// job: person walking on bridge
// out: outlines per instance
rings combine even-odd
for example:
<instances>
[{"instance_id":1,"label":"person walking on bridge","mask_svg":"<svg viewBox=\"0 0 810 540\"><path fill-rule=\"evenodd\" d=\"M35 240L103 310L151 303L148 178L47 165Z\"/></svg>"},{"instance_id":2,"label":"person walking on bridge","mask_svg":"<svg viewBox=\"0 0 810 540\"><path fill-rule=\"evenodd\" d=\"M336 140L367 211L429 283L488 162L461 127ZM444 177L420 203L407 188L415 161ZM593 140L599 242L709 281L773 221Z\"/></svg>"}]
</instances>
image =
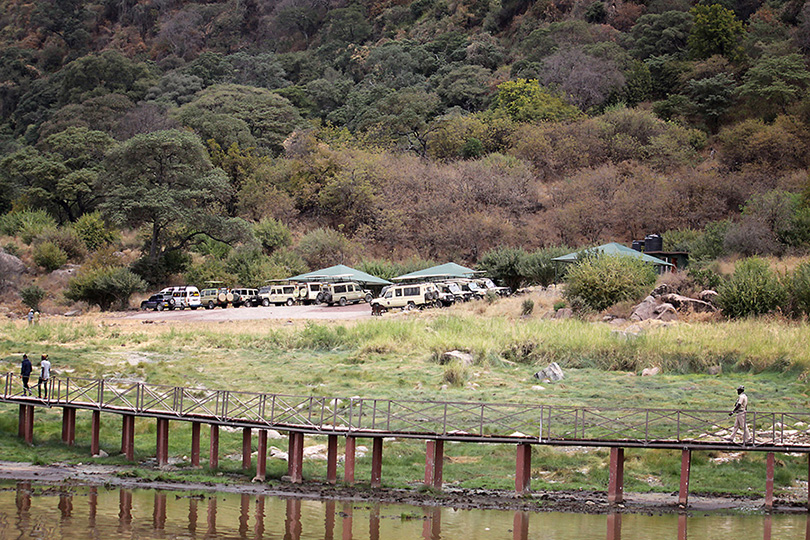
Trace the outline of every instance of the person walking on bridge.
<instances>
[{"instance_id":1,"label":"person walking on bridge","mask_svg":"<svg viewBox=\"0 0 810 540\"><path fill-rule=\"evenodd\" d=\"M31 391L29 387L29 380L33 369L32 364L26 353L23 356L21 367L21 375L23 386L23 396L31 395Z\"/></svg>"},{"instance_id":2,"label":"person walking on bridge","mask_svg":"<svg viewBox=\"0 0 810 540\"><path fill-rule=\"evenodd\" d=\"M738 429L742 429L743 445L752 442L747 426L746 419L746 414L748 403L748 398L744 391L744 386L740 385L737 389L738 397L733 410L729 414L729 416L736 415L733 429L729 438L730 441L733 442Z\"/></svg>"},{"instance_id":3,"label":"person walking on bridge","mask_svg":"<svg viewBox=\"0 0 810 540\"><path fill-rule=\"evenodd\" d=\"M50 376L51 363L48 359L48 355L42 353L40 367L41 365L41 372L38 383L38 397L42 398L42 389L44 385L45 399L48 399L48 387Z\"/></svg>"}]
</instances>

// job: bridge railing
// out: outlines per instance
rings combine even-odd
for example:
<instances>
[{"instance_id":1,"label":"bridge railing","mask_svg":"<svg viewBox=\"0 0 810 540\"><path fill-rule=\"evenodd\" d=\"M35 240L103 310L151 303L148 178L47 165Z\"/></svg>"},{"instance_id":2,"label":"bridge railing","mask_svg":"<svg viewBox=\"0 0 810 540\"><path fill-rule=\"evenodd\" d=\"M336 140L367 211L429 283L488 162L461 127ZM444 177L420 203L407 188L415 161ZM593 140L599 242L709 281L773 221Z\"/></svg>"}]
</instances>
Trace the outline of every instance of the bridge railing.
<instances>
[{"instance_id":1,"label":"bridge railing","mask_svg":"<svg viewBox=\"0 0 810 540\"><path fill-rule=\"evenodd\" d=\"M726 411L710 410L648 409L467 402L452 402L303 396L171 386L112 379L55 378L48 381L48 398L42 398L42 404L102 409L120 413L147 414L223 422L240 422L279 428L305 429L327 433L376 432L402 436L540 439L550 441L718 442L729 436L734 420ZM810 413L748 411L746 423L755 444L810 446ZM20 375L8 373L3 384L3 400L14 400L24 397ZM737 440L742 441L743 433L738 433Z\"/></svg>"}]
</instances>

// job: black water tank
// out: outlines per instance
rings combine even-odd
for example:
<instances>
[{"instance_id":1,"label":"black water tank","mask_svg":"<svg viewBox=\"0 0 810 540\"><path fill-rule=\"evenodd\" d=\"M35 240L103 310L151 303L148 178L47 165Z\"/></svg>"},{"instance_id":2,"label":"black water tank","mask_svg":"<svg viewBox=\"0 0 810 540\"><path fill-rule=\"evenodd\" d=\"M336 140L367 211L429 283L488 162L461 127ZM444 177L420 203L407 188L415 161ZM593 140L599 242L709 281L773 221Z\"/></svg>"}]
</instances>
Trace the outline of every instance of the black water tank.
<instances>
[{"instance_id":1,"label":"black water tank","mask_svg":"<svg viewBox=\"0 0 810 540\"><path fill-rule=\"evenodd\" d=\"M644 251L645 243L643 240L634 240L631 245L632 249L636 251L642 252Z\"/></svg>"},{"instance_id":2,"label":"black water tank","mask_svg":"<svg viewBox=\"0 0 810 540\"><path fill-rule=\"evenodd\" d=\"M644 243L645 247L645 251L650 252L655 252L663 250L663 240L661 236L657 234L653 234L651 235L646 235Z\"/></svg>"}]
</instances>

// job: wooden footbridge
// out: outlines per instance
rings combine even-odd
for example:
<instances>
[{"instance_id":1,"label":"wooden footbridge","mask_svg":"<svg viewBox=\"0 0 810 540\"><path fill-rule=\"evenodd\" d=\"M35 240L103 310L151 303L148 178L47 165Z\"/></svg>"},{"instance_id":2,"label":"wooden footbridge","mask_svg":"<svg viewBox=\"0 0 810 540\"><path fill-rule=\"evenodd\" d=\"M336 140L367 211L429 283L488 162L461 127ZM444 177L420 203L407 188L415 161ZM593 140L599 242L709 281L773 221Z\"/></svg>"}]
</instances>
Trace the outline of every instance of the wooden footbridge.
<instances>
[{"instance_id":1,"label":"wooden footbridge","mask_svg":"<svg viewBox=\"0 0 810 540\"><path fill-rule=\"evenodd\" d=\"M74 444L76 411L91 410L91 454L99 454L100 413L119 414L122 419L121 453L134 460L134 418L156 418L156 459L159 466L168 464L169 421L192 422L191 466L200 466L200 430L203 423L210 427L209 468L219 467L219 427L226 426L243 429L243 468L251 468L252 430L258 431L257 479L265 479L268 429L289 433L288 476L292 482L302 482L304 435L327 436L327 482L336 483L338 438L345 437L344 482L354 483L356 439L372 438L371 487L381 487L383 442L387 437L426 440L425 484L441 489L444 442L516 444L515 490L520 494L530 490L532 445L609 447L610 451L609 503L622 503L624 452L628 447L682 450L679 504L687 505L692 451L707 450L766 452L766 507L773 506L774 453L810 453L810 413L780 412L748 412L746 419L752 440L736 443L727 439L732 422L727 411L568 406L470 402L454 402L301 396L159 385L108 379L52 378L44 388L33 387L34 395L25 395L19 374L6 374L0 402L19 404L19 436L33 443L34 412L37 407L62 407L62 440L69 445Z\"/></svg>"}]
</instances>

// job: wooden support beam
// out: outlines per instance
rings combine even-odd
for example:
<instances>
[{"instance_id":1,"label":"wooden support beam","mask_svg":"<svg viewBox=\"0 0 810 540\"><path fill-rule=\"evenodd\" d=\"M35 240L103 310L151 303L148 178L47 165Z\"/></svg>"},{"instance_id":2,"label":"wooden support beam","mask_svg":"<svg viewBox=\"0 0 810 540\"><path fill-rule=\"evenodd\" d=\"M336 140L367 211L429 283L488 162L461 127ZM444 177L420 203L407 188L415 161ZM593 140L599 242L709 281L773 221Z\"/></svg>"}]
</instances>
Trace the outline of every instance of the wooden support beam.
<instances>
[{"instance_id":1,"label":"wooden support beam","mask_svg":"<svg viewBox=\"0 0 810 540\"><path fill-rule=\"evenodd\" d=\"M98 410L93 410L91 420L91 456L98 456L100 452L100 416L101 412Z\"/></svg>"},{"instance_id":2,"label":"wooden support beam","mask_svg":"<svg viewBox=\"0 0 810 540\"><path fill-rule=\"evenodd\" d=\"M347 484L353 484L355 480L355 469L356 447L356 438L349 435L346 439L345 451L344 470L344 482Z\"/></svg>"},{"instance_id":3,"label":"wooden support beam","mask_svg":"<svg viewBox=\"0 0 810 540\"><path fill-rule=\"evenodd\" d=\"M27 405L22 405L22 403L19 407L18 430L18 438L24 438L24 428L27 411Z\"/></svg>"},{"instance_id":4,"label":"wooden support beam","mask_svg":"<svg viewBox=\"0 0 810 540\"><path fill-rule=\"evenodd\" d=\"M20 421L19 432L22 439L29 444L33 444L34 405L20 405Z\"/></svg>"},{"instance_id":5,"label":"wooden support beam","mask_svg":"<svg viewBox=\"0 0 810 540\"><path fill-rule=\"evenodd\" d=\"M532 449L530 444L524 443L517 444L516 458L515 490L517 494L524 494L530 492L531 474L531 455Z\"/></svg>"},{"instance_id":6,"label":"wooden support beam","mask_svg":"<svg viewBox=\"0 0 810 540\"><path fill-rule=\"evenodd\" d=\"M201 423L196 421L192 423L191 446L191 466L195 468L200 467L200 462L201 450L200 445Z\"/></svg>"},{"instance_id":7,"label":"wooden support beam","mask_svg":"<svg viewBox=\"0 0 810 540\"><path fill-rule=\"evenodd\" d=\"M303 480L303 460L304 438L304 434L299 432L289 432L288 457L288 476L291 483L301 483Z\"/></svg>"},{"instance_id":8,"label":"wooden support beam","mask_svg":"<svg viewBox=\"0 0 810 540\"><path fill-rule=\"evenodd\" d=\"M611 447L610 452L609 481L608 490L608 504L619 504L623 502L623 484L624 462L624 448Z\"/></svg>"},{"instance_id":9,"label":"wooden support beam","mask_svg":"<svg viewBox=\"0 0 810 540\"><path fill-rule=\"evenodd\" d=\"M268 434L267 430L258 430L258 436L256 474L254 480L260 481L264 481L266 478L267 451L268 447L267 443L268 439Z\"/></svg>"},{"instance_id":10,"label":"wooden support beam","mask_svg":"<svg viewBox=\"0 0 810 540\"><path fill-rule=\"evenodd\" d=\"M773 508L774 480L774 469L775 457L773 452L768 452L766 459L766 479L765 502L765 507L768 511Z\"/></svg>"},{"instance_id":11,"label":"wooden support beam","mask_svg":"<svg viewBox=\"0 0 810 540\"><path fill-rule=\"evenodd\" d=\"M251 428L247 427L242 429L242 469L246 470L250 469L251 465L252 441L252 435Z\"/></svg>"},{"instance_id":12,"label":"wooden support beam","mask_svg":"<svg viewBox=\"0 0 810 540\"><path fill-rule=\"evenodd\" d=\"M209 469L214 470L218 468L219 460L219 425L215 424L211 424L210 427L209 456Z\"/></svg>"},{"instance_id":13,"label":"wooden support beam","mask_svg":"<svg viewBox=\"0 0 810 540\"><path fill-rule=\"evenodd\" d=\"M442 477L443 471L443 440L427 440L426 445L425 476L424 484L441 490L443 481Z\"/></svg>"},{"instance_id":14,"label":"wooden support beam","mask_svg":"<svg viewBox=\"0 0 810 540\"><path fill-rule=\"evenodd\" d=\"M686 507L688 503L689 486L691 465L691 450L687 449L682 449L681 472L680 479L679 500L678 504L682 507Z\"/></svg>"},{"instance_id":15,"label":"wooden support beam","mask_svg":"<svg viewBox=\"0 0 810 540\"><path fill-rule=\"evenodd\" d=\"M73 446L75 442L75 427L76 409L72 407L63 407L62 422L62 442L69 446Z\"/></svg>"},{"instance_id":16,"label":"wooden support beam","mask_svg":"<svg viewBox=\"0 0 810 540\"><path fill-rule=\"evenodd\" d=\"M372 488L381 487L382 464L383 448L383 437L373 437L372 454L372 461L370 485Z\"/></svg>"},{"instance_id":17,"label":"wooden support beam","mask_svg":"<svg viewBox=\"0 0 810 540\"><path fill-rule=\"evenodd\" d=\"M158 468L168 465L168 456L169 420L162 418L157 418L157 440L156 459Z\"/></svg>"},{"instance_id":18,"label":"wooden support beam","mask_svg":"<svg viewBox=\"0 0 810 540\"><path fill-rule=\"evenodd\" d=\"M126 459L130 461L134 461L134 443L135 421L135 415L125 414L122 417L122 430L121 453L125 455Z\"/></svg>"},{"instance_id":19,"label":"wooden support beam","mask_svg":"<svg viewBox=\"0 0 810 540\"><path fill-rule=\"evenodd\" d=\"M338 439L337 435L329 435L327 442L327 483L332 484L336 484L337 474L337 461Z\"/></svg>"}]
</instances>

